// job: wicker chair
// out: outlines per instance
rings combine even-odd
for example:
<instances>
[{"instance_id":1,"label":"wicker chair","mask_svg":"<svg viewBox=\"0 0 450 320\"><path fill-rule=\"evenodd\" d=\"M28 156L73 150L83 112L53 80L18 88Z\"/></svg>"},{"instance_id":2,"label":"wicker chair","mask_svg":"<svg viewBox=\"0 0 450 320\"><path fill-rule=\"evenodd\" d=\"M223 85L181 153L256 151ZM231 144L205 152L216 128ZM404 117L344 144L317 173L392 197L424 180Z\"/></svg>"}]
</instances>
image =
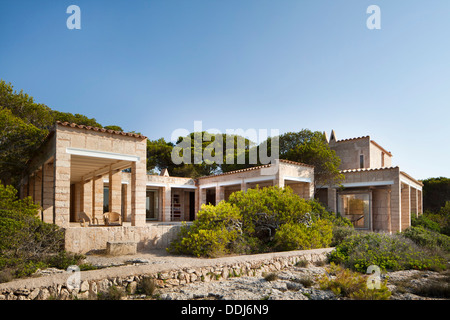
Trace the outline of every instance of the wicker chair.
<instances>
[{"instance_id":1,"label":"wicker chair","mask_svg":"<svg viewBox=\"0 0 450 320\"><path fill-rule=\"evenodd\" d=\"M104 217L105 225L109 226L113 225L117 225L121 226L122 224L122 215L116 212L107 212L102 216Z\"/></svg>"},{"instance_id":2,"label":"wicker chair","mask_svg":"<svg viewBox=\"0 0 450 320\"><path fill-rule=\"evenodd\" d=\"M80 212L79 215L79 221L81 226L83 227L95 225L93 223L93 220L98 225L99 223L97 218L93 218L85 212Z\"/></svg>"}]
</instances>

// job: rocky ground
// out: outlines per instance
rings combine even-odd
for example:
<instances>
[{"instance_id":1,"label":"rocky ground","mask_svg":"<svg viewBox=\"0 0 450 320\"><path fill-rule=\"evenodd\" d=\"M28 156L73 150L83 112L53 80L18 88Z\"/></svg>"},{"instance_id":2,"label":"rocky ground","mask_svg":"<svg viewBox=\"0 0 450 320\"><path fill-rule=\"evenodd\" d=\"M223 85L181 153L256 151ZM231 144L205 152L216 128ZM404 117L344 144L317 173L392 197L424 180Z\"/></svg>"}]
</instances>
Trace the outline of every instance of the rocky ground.
<instances>
[{"instance_id":1,"label":"rocky ground","mask_svg":"<svg viewBox=\"0 0 450 320\"><path fill-rule=\"evenodd\" d=\"M276 300L319 300L342 299L329 290L320 290L317 280L320 276L325 274L327 266L317 266L310 264L305 267L291 267L275 273L277 279L270 281L265 280L263 276L255 277L246 276L229 278L225 280L205 282L195 282L172 287L157 289L156 295L157 299L170 300L213 299L236 300L261 300L265 299ZM427 300L448 298L450 282L450 271L441 272L410 270L382 273L382 278L388 280L387 285L392 294L390 299L397 300ZM148 263L155 264L165 263L175 258L162 251L146 256L119 257L111 260L100 256L94 256L88 257L88 262L101 267L115 266L127 264L144 264ZM127 296L127 299L139 298L150 298L143 295Z\"/></svg>"},{"instance_id":2,"label":"rocky ground","mask_svg":"<svg viewBox=\"0 0 450 320\"><path fill-rule=\"evenodd\" d=\"M169 300L214 299L234 300L238 299L251 300L331 300L342 299L329 290L320 290L316 278L325 273L325 267L307 266L309 267L293 267L276 273L278 279L271 281L266 280L262 277L240 277L206 283L194 283L166 289L159 289L159 298ZM391 272L385 275L388 279L388 287L392 294L390 299L397 300L424 300L443 299L426 295L433 295L433 290L440 293L443 289L433 289L433 285L437 284L447 286L446 291L448 296L449 274L427 271L408 270L404 271ZM423 295L416 294L420 290Z\"/></svg>"},{"instance_id":3,"label":"rocky ground","mask_svg":"<svg viewBox=\"0 0 450 320\"><path fill-rule=\"evenodd\" d=\"M318 261L287 266L268 270L253 275L231 276L233 270L229 269L229 277L216 277L217 273L209 275L195 270L186 269L191 281L176 281L168 275L160 274L155 282L155 289L151 295L140 288L144 279L137 271L135 276L126 276L130 272L129 268L145 268L160 265L172 268L171 264L180 259L184 261L192 259L190 266L198 259L170 255L164 252L141 253L134 256L108 257L101 255L87 256L86 262L100 268L101 272L109 273L109 268L114 267L114 277L95 282L95 292L107 291L110 286L118 286L124 293L114 299L139 299L184 300L206 299L211 300L336 300L348 299L335 295L332 291L320 289L318 279L325 275L329 266ZM449 299L450 285L450 270L439 272L427 271L407 270L386 273L382 274L382 280L386 279L392 300L426 300ZM35 279L41 279L64 274L66 270L50 269L40 270L34 275ZM0 300L30 298L31 293L9 292L0 293ZM83 296L90 294L88 281L82 281L83 293L75 293L76 298L81 299L96 298L89 296ZM44 289L50 297L52 292ZM195 272L197 281L192 280ZM124 276L120 276L122 268Z\"/></svg>"}]
</instances>

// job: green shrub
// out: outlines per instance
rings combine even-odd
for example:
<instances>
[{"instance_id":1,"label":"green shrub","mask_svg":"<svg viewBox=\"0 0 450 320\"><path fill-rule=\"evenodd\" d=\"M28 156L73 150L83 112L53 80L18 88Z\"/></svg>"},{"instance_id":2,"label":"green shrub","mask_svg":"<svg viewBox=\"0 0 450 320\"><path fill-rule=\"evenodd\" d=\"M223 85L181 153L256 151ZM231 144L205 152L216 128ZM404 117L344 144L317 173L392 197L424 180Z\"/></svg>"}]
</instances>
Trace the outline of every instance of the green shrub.
<instances>
[{"instance_id":1,"label":"green shrub","mask_svg":"<svg viewBox=\"0 0 450 320\"><path fill-rule=\"evenodd\" d=\"M415 243L420 246L425 247L430 249L434 249L439 248L445 251L450 252L450 237L420 226L411 227L402 232L403 236L410 239Z\"/></svg>"},{"instance_id":2,"label":"green shrub","mask_svg":"<svg viewBox=\"0 0 450 320\"><path fill-rule=\"evenodd\" d=\"M220 202L217 206L209 205L203 205L201 209L198 213L198 219L194 221L191 226L183 226L181 231L177 239L171 242L168 250L172 252L198 256L215 257L229 253L233 243L242 232L241 227L241 216L238 208L226 202Z\"/></svg>"},{"instance_id":3,"label":"green shrub","mask_svg":"<svg viewBox=\"0 0 450 320\"><path fill-rule=\"evenodd\" d=\"M11 186L5 186L0 183L0 270L6 268L14 270L14 276L19 277L28 275L32 273L38 268L45 267L45 262L48 257L62 250L64 243L64 231L56 225L45 223L38 218L38 206L34 204L30 197L20 200L17 199L17 191Z\"/></svg>"},{"instance_id":4,"label":"green shrub","mask_svg":"<svg viewBox=\"0 0 450 320\"><path fill-rule=\"evenodd\" d=\"M330 290L338 296L340 296L358 300L388 300L391 294L386 285L386 281L381 282L379 289L374 288L370 290L367 286L367 276L361 274L332 264L327 270L327 274L320 277L318 281L321 289L324 290Z\"/></svg>"},{"instance_id":5,"label":"green shrub","mask_svg":"<svg viewBox=\"0 0 450 320\"><path fill-rule=\"evenodd\" d=\"M291 188L269 187L262 188L258 188L235 192L230 195L228 202L240 209L242 217L243 229L244 233L265 241L271 241L273 238L278 227L286 223L306 223L310 221L312 209L306 200L301 198L293 192Z\"/></svg>"},{"instance_id":6,"label":"green shrub","mask_svg":"<svg viewBox=\"0 0 450 320\"><path fill-rule=\"evenodd\" d=\"M361 233L345 238L328 257L331 262L342 264L356 271L365 272L370 265L377 265L383 270L403 270L407 269L430 270L439 270L446 267L446 261L442 256L432 253L418 246L410 240L400 235L391 235L379 233Z\"/></svg>"},{"instance_id":7,"label":"green shrub","mask_svg":"<svg viewBox=\"0 0 450 320\"><path fill-rule=\"evenodd\" d=\"M435 216L437 215L435 214L429 213L431 214L424 214L417 217L412 216L411 219L411 226L416 227L423 227L436 232L440 233L441 229L439 223L435 221L430 217Z\"/></svg>"},{"instance_id":8,"label":"green shrub","mask_svg":"<svg viewBox=\"0 0 450 320\"><path fill-rule=\"evenodd\" d=\"M331 242L332 236L332 224L328 221L319 219L310 225L302 224L287 223L280 226L276 232L274 240L277 248L284 251L293 250L302 250L326 247L328 247Z\"/></svg>"},{"instance_id":9,"label":"green shrub","mask_svg":"<svg viewBox=\"0 0 450 320\"><path fill-rule=\"evenodd\" d=\"M318 202L302 199L289 188L270 187L250 189L245 192L240 191L231 194L227 202L223 201L215 206L204 204L198 214L198 218L189 226L183 226L177 239L171 243L168 249L170 252L208 257L214 257L231 253L246 254L266 252L277 250L289 250L314 248L330 246L332 235L332 221L339 221L345 224L344 220L337 218L331 213L324 209Z\"/></svg>"},{"instance_id":10,"label":"green shrub","mask_svg":"<svg viewBox=\"0 0 450 320\"><path fill-rule=\"evenodd\" d=\"M355 227L344 225L346 226L334 225L333 224L333 229L332 233L333 235L332 240L330 246L334 247L341 243L343 240L358 233L359 232L353 228Z\"/></svg>"}]
</instances>

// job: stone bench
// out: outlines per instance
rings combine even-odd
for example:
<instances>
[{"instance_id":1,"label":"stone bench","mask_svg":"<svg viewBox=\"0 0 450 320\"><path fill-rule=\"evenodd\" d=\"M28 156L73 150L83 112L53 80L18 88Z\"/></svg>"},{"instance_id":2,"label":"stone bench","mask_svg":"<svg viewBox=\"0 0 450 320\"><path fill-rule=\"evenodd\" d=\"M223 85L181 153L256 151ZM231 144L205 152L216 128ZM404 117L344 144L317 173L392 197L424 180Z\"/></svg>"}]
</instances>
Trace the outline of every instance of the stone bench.
<instances>
[{"instance_id":1,"label":"stone bench","mask_svg":"<svg viewBox=\"0 0 450 320\"><path fill-rule=\"evenodd\" d=\"M133 241L108 241L107 244L106 249L106 253L107 255L116 256L134 254L138 253L137 252L137 242Z\"/></svg>"}]
</instances>

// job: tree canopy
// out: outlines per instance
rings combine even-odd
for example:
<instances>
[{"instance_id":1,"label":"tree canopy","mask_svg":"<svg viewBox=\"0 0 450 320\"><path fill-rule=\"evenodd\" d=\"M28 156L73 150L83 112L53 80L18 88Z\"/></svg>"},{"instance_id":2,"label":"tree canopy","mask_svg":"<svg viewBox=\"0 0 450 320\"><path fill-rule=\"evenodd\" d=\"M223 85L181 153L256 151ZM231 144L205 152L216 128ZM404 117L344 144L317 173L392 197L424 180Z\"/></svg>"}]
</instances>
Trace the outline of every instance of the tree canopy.
<instances>
[{"instance_id":1,"label":"tree canopy","mask_svg":"<svg viewBox=\"0 0 450 320\"><path fill-rule=\"evenodd\" d=\"M314 166L315 178L315 187L340 184L344 177L339 171L340 159L330 147L323 133L318 131L312 131L308 129L304 129L298 132L289 132L276 137L279 141L279 158L307 164ZM270 151L270 140L274 138L269 138L265 143Z\"/></svg>"},{"instance_id":2,"label":"tree canopy","mask_svg":"<svg viewBox=\"0 0 450 320\"><path fill-rule=\"evenodd\" d=\"M34 151L39 147L56 121L69 122L102 128L102 125L97 122L95 118L90 118L84 115L58 111L52 109L44 104L36 103L33 98L22 90L16 91L11 83L7 83L3 80L0 80L0 179L3 183L17 186L21 173L25 168L26 162L31 156ZM117 126L107 126L115 130L122 129Z\"/></svg>"}]
</instances>

